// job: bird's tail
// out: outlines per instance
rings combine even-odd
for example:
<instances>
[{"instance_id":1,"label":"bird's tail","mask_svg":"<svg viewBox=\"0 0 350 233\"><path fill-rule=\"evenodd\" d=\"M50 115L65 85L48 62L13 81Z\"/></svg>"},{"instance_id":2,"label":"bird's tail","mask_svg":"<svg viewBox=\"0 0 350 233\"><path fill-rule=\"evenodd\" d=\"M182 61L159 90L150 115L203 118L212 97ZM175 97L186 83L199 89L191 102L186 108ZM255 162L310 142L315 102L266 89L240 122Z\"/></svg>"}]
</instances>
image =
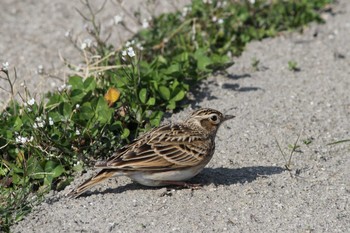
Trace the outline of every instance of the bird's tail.
<instances>
[{"instance_id":1,"label":"bird's tail","mask_svg":"<svg viewBox=\"0 0 350 233\"><path fill-rule=\"evenodd\" d=\"M69 196L73 198L77 198L78 197L85 192L94 186L105 180L114 176L118 174L118 172L114 169L104 169L99 172L99 173L87 180L76 188L67 194L67 196Z\"/></svg>"}]
</instances>

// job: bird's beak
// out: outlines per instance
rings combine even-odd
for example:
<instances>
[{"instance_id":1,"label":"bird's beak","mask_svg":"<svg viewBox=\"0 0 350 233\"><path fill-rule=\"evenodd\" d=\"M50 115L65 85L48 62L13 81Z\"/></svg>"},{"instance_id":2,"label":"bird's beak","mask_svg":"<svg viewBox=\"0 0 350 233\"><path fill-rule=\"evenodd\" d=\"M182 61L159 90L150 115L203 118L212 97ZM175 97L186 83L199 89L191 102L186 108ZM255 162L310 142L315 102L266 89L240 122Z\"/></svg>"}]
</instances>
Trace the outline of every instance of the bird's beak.
<instances>
[{"instance_id":1,"label":"bird's beak","mask_svg":"<svg viewBox=\"0 0 350 233\"><path fill-rule=\"evenodd\" d=\"M235 116L231 115L225 115L224 117L224 121L235 118Z\"/></svg>"}]
</instances>

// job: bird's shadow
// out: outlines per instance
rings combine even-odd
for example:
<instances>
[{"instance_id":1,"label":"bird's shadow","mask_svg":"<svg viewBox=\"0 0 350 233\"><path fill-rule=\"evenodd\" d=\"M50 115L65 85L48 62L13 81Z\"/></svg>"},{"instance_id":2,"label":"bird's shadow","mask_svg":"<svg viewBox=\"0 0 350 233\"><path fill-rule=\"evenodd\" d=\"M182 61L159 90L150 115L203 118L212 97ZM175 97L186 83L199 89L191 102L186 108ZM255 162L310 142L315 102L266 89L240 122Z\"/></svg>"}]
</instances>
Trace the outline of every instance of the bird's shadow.
<instances>
[{"instance_id":1,"label":"bird's shadow","mask_svg":"<svg viewBox=\"0 0 350 233\"><path fill-rule=\"evenodd\" d=\"M273 166L252 166L254 167L232 168L226 168L222 167L218 168L205 168L202 173L191 179L190 182L199 183L204 185L208 185L213 184L217 186L220 185L228 186L233 184L242 183L242 184L247 182L249 183L255 181L259 177L266 177L271 175L278 174L282 173L285 169L281 167Z\"/></svg>"},{"instance_id":2,"label":"bird's shadow","mask_svg":"<svg viewBox=\"0 0 350 233\"><path fill-rule=\"evenodd\" d=\"M216 186L222 185L227 186L234 184L241 183L252 182L259 177L264 177L276 174L282 173L285 169L281 167L273 166L252 166L254 167L234 168L222 168L224 167L216 168L205 168L200 174L193 178L188 181L188 183L193 184L200 184L204 187L213 184ZM86 196L95 194L116 193L122 193L126 191L135 190L156 190L161 188L159 187L147 187L133 182L128 184L111 189L111 188L105 190L101 192L97 191L89 192L81 196Z\"/></svg>"}]
</instances>

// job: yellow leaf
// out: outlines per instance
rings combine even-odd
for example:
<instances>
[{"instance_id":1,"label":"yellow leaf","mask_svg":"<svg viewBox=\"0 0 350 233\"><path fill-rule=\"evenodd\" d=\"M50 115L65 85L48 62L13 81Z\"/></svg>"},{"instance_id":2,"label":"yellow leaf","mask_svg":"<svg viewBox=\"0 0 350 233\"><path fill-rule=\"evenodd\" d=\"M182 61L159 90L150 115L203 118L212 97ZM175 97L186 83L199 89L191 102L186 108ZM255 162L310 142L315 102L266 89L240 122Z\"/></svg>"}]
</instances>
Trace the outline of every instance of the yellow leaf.
<instances>
[{"instance_id":1,"label":"yellow leaf","mask_svg":"<svg viewBox=\"0 0 350 233\"><path fill-rule=\"evenodd\" d=\"M110 107L119 99L120 95L120 91L117 89L113 87L110 87L107 92L104 96L105 100L108 102L108 106Z\"/></svg>"}]
</instances>

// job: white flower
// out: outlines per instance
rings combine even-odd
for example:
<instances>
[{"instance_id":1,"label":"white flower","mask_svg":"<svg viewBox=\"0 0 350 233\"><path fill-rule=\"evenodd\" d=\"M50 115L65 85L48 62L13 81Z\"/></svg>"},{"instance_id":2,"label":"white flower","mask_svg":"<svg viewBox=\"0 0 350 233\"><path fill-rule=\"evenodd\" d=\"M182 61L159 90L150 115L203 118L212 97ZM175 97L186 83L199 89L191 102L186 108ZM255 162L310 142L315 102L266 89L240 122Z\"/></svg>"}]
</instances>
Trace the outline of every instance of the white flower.
<instances>
[{"instance_id":1,"label":"white flower","mask_svg":"<svg viewBox=\"0 0 350 233\"><path fill-rule=\"evenodd\" d=\"M2 63L2 70L4 71L8 71L9 66L9 62L5 61L7 62Z\"/></svg>"},{"instance_id":2,"label":"white flower","mask_svg":"<svg viewBox=\"0 0 350 233\"><path fill-rule=\"evenodd\" d=\"M146 19L145 18L142 22L142 27L145 28L149 28L149 21Z\"/></svg>"},{"instance_id":3,"label":"white flower","mask_svg":"<svg viewBox=\"0 0 350 233\"><path fill-rule=\"evenodd\" d=\"M75 132L76 135L80 135L80 132L77 128Z\"/></svg>"},{"instance_id":4,"label":"white flower","mask_svg":"<svg viewBox=\"0 0 350 233\"><path fill-rule=\"evenodd\" d=\"M114 22L116 25L122 22L123 21L123 17L121 15L118 15L114 16L113 20L114 18Z\"/></svg>"},{"instance_id":5,"label":"white flower","mask_svg":"<svg viewBox=\"0 0 350 233\"><path fill-rule=\"evenodd\" d=\"M88 38L86 39L85 39L81 45L81 49L84 50L84 49L92 47L92 40Z\"/></svg>"},{"instance_id":6,"label":"white flower","mask_svg":"<svg viewBox=\"0 0 350 233\"><path fill-rule=\"evenodd\" d=\"M21 136L17 136L15 140L16 140L16 143L20 143L21 141Z\"/></svg>"},{"instance_id":7,"label":"white flower","mask_svg":"<svg viewBox=\"0 0 350 233\"><path fill-rule=\"evenodd\" d=\"M36 99L32 98L31 99L27 101L27 104L31 106L35 104L35 100Z\"/></svg>"},{"instance_id":8,"label":"white flower","mask_svg":"<svg viewBox=\"0 0 350 233\"><path fill-rule=\"evenodd\" d=\"M22 137L21 139L21 143L24 144L29 140L25 137Z\"/></svg>"},{"instance_id":9,"label":"white flower","mask_svg":"<svg viewBox=\"0 0 350 233\"><path fill-rule=\"evenodd\" d=\"M84 66L84 65L80 63L81 64L79 64L75 67L75 71L79 72L80 71L81 71Z\"/></svg>"},{"instance_id":10,"label":"white flower","mask_svg":"<svg viewBox=\"0 0 350 233\"><path fill-rule=\"evenodd\" d=\"M39 65L37 68L37 72L36 70L37 74L43 74L44 70L44 69L43 65Z\"/></svg>"},{"instance_id":11,"label":"white flower","mask_svg":"<svg viewBox=\"0 0 350 233\"><path fill-rule=\"evenodd\" d=\"M191 11L191 7L184 7L182 12L182 16L184 17L189 13L187 12Z\"/></svg>"},{"instance_id":12,"label":"white flower","mask_svg":"<svg viewBox=\"0 0 350 233\"><path fill-rule=\"evenodd\" d=\"M220 18L218 21L218 24L223 24L224 22L224 20Z\"/></svg>"},{"instance_id":13,"label":"white flower","mask_svg":"<svg viewBox=\"0 0 350 233\"><path fill-rule=\"evenodd\" d=\"M51 117L49 117L49 125L53 125L54 123Z\"/></svg>"},{"instance_id":14,"label":"white flower","mask_svg":"<svg viewBox=\"0 0 350 233\"><path fill-rule=\"evenodd\" d=\"M70 85L62 84L59 88L58 86L58 91L61 92L67 90L69 90L73 87Z\"/></svg>"},{"instance_id":15,"label":"white flower","mask_svg":"<svg viewBox=\"0 0 350 233\"><path fill-rule=\"evenodd\" d=\"M216 22L217 21L217 17L215 16L212 17L212 22Z\"/></svg>"},{"instance_id":16,"label":"white flower","mask_svg":"<svg viewBox=\"0 0 350 233\"><path fill-rule=\"evenodd\" d=\"M29 141L30 141L27 137L23 137L19 135L20 136L17 136L15 140L16 140L16 143L24 144L28 142Z\"/></svg>"},{"instance_id":17,"label":"white flower","mask_svg":"<svg viewBox=\"0 0 350 233\"><path fill-rule=\"evenodd\" d=\"M142 43L137 43L136 46L138 49L142 51L144 49L142 45L140 44Z\"/></svg>"},{"instance_id":18,"label":"white flower","mask_svg":"<svg viewBox=\"0 0 350 233\"><path fill-rule=\"evenodd\" d=\"M76 161L78 162L74 163L74 166L78 166L80 163L80 161Z\"/></svg>"},{"instance_id":19,"label":"white flower","mask_svg":"<svg viewBox=\"0 0 350 233\"><path fill-rule=\"evenodd\" d=\"M43 128L45 125L45 121L39 116L40 117L36 117L35 121L36 121L33 125L33 126L35 129L38 128Z\"/></svg>"},{"instance_id":20,"label":"white flower","mask_svg":"<svg viewBox=\"0 0 350 233\"><path fill-rule=\"evenodd\" d=\"M76 104L75 109L79 109L80 107L80 105L78 104Z\"/></svg>"},{"instance_id":21,"label":"white flower","mask_svg":"<svg viewBox=\"0 0 350 233\"><path fill-rule=\"evenodd\" d=\"M71 31L69 30L68 29L65 33L65 37L69 38L71 35Z\"/></svg>"},{"instance_id":22,"label":"white flower","mask_svg":"<svg viewBox=\"0 0 350 233\"><path fill-rule=\"evenodd\" d=\"M250 0L248 1L252 4L255 4L255 0Z\"/></svg>"},{"instance_id":23,"label":"white flower","mask_svg":"<svg viewBox=\"0 0 350 233\"><path fill-rule=\"evenodd\" d=\"M132 41L127 41L125 45L125 47L130 47L130 46L135 44L135 40L130 40Z\"/></svg>"},{"instance_id":24,"label":"white flower","mask_svg":"<svg viewBox=\"0 0 350 233\"><path fill-rule=\"evenodd\" d=\"M125 62L126 60L125 56L127 55L127 51L125 50L123 50L122 53L122 58Z\"/></svg>"},{"instance_id":25,"label":"white flower","mask_svg":"<svg viewBox=\"0 0 350 233\"><path fill-rule=\"evenodd\" d=\"M81 50L85 50L87 46L87 45L84 41L81 45Z\"/></svg>"},{"instance_id":26,"label":"white flower","mask_svg":"<svg viewBox=\"0 0 350 233\"><path fill-rule=\"evenodd\" d=\"M135 56L135 53L132 47L129 47L127 50L127 52L128 56L132 58L133 57Z\"/></svg>"},{"instance_id":27,"label":"white flower","mask_svg":"<svg viewBox=\"0 0 350 233\"><path fill-rule=\"evenodd\" d=\"M66 84L61 85L59 88L58 86L58 91L60 92L64 90L65 90L66 86Z\"/></svg>"},{"instance_id":28,"label":"white flower","mask_svg":"<svg viewBox=\"0 0 350 233\"><path fill-rule=\"evenodd\" d=\"M34 141L32 140L34 139L32 135L30 138L21 136L22 135L18 135L15 140L16 142L16 143L21 144L25 144L28 142Z\"/></svg>"}]
</instances>

